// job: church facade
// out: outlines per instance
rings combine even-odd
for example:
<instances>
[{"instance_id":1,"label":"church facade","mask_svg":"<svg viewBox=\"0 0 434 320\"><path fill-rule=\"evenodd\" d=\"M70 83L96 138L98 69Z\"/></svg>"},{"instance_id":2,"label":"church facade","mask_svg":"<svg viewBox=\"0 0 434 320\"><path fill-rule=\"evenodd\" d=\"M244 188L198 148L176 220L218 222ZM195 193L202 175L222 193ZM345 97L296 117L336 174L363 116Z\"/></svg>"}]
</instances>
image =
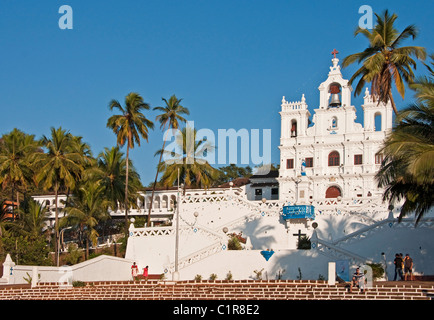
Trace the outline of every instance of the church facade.
<instances>
[{"instance_id":1,"label":"church facade","mask_svg":"<svg viewBox=\"0 0 434 320\"><path fill-rule=\"evenodd\" d=\"M335 53L327 79L319 85L320 96L318 109L314 109L312 120L304 94L300 101L289 102L283 97L281 107L280 169L278 178L279 186L279 199L293 204L307 204L328 199L355 201L359 198L379 198L383 195L374 178L380 167L383 157L380 151L383 142L392 127L392 107L390 103L386 104L375 102L367 87L362 107L364 117L363 125L356 122L356 108L351 101L352 89L347 80L343 78L338 60Z\"/></svg>"}]
</instances>

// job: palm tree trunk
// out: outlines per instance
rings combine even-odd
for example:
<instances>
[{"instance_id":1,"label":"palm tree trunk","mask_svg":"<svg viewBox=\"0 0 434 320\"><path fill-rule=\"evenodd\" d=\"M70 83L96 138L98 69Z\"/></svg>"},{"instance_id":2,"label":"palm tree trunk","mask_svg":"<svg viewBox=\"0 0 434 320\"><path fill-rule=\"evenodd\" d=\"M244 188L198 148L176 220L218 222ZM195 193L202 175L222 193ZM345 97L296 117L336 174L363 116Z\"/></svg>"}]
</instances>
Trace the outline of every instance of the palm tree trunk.
<instances>
[{"instance_id":1,"label":"palm tree trunk","mask_svg":"<svg viewBox=\"0 0 434 320\"><path fill-rule=\"evenodd\" d=\"M58 213L58 204L57 206L58 200L58 185L56 181L55 188L55 258L56 266L60 265L59 264L59 261L57 255L59 248L58 244L59 238Z\"/></svg>"},{"instance_id":2,"label":"palm tree trunk","mask_svg":"<svg viewBox=\"0 0 434 320\"><path fill-rule=\"evenodd\" d=\"M150 203L150 207L149 209L147 223L147 227L150 227L151 216L151 212L153 205L153 200L156 187L157 180L158 178L160 165L161 163L162 157L164 150L166 139L166 137L164 137L163 140L163 144L157 168L157 171L154 182L153 187ZM164 125L163 130L164 132L165 126L165 125ZM170 127L169 125L169 129L170 131Z\"/></svg>"},{"instance_id":3,"label":"palm tree trunk","mask_svg":"<svg viewBox=\"0 0 434 320\"><path fill-rule=\"evenodd\" d=\"M127 237L128 233L128 189L129 163L129 143L127 144L126 161L126 174L125 193L125 237Z\"/></svg>"},{"instance_id":4,"label":"palm tree trunk","mask_svg":"<svg viewBox=\"0 0 434 320\"><path fill-rule=\"evenodd\" d=\"M86 236L86 247L85 256L85 260L88 260L89 256L89 238L90 237Z\"/></svg>"},{"instance_id":5,"label":"palm tree trunk","mask_svg":"<svg viewBox=\"0 0 434 320\"><path fill-rule=\"evenodd\" d=\"M150 227L151 213L151 212L153 205L154 192L155 192L157 180L158 178L160 165L163 153L160 154L159 162L157 167L157 171L154 182L153 187L150 204L149 213L148 211L147 227ZM164 150L165 145L165 141L164 140L162 150Z\"/></svg>"}]
</instances>

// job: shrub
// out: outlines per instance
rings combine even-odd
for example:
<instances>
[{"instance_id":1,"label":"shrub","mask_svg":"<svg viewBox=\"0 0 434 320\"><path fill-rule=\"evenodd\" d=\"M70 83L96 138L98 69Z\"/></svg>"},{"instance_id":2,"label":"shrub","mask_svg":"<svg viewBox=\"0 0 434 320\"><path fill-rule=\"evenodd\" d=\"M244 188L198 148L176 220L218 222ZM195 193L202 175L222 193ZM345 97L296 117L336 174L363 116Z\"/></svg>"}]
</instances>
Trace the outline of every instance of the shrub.
<instances>
[{"instance_id":1,"label":"shrub","mask_svg":"<svg viewBox=\"0 0 434 320\"><path fill-rule=\"evenodd\" d=\"M198 274L197 274L194 279L194 281L201 281L202 280L202 276Z\"/></svg>"},{"instance_id":2,"label":"shrub","mask_svg":"<svg viewBox=\"0 0 434 320\"><path fill-rule=\"evenodd\" d=\"M226 279L225 280L231 281L233 279L233 275L232 275L231 271L229 271L226 276Z\"/></svg>"},{"instance_id":3,"label":"shrub","mask_svg":"<svg viewBox=\"0 0 434 320\"><path fill-rule=\"evenodd\" d=\"M72 283L73 287L82 287L86 286L86 283L82 281L76 280L78 281L73 281Z\"/></svg>"},{"instance_id":4,"label":"shrub","mask_svg":"<svg viewBox=\"0 0 434 320\"><path fill-rule=\"evenodd\" d=\"M372 264L367 264L371 267L373 275L373 280L380 278L382 278L384 274L384 269L382 264L380 263L370 263Z\"/></svg>"},{"instance_id":5,"label":"shrub","mask_svg":"<svg viewBox=\"0 0 434 320\"><path fill-rule=\"evenodd\" d=\"M306 250L311 249L311 242L309 238L310 237L305 236L301 236L300 239L297 244L297 248L300 249Z\"/></svg>"},{"instance_id":6,"label":"shrub","mask_svg":"<svg viewBox=\"0 0 434 320\"><path fill-rule=\"evenodd\" d=\"M228 240L228 250L242 250L242 247L238 238L237 237L233 237Z\"/></svg>"}]
</instances>

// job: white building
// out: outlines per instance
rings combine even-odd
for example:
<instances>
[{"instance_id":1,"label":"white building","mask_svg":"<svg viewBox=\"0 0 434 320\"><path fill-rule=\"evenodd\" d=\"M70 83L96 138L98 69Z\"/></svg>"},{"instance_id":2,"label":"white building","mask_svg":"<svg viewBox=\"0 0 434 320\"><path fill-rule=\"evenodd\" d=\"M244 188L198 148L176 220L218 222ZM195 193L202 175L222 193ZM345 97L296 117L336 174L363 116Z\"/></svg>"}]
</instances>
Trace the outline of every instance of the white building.
<instances>
[{"instance_id":1,"label":"white building","mask_svg":"<svg viewBox=\"0 0 434 320\"><path fill-rule=\"evenodd\" d=\"M317 201L329 198L337 198L341 200L353 200L360 198L373 197L380 198L383 191L378 189L374 177L381 164L382 156L378 152L387 134L392 129L392 108L390 102L386 105L374 102L367 88L362 107L364 114L364 126L356 122L356 108L351 103L351 95L352 89L347 80L342 77L338 59L333 57L328 78L319 86L320 98L318 109L314 109L312 125L308 125L310 115L304 94L299 102L287 102L283 96L281 108L281 132L280 147L279 198L290 203L307 204L313 200Z\"/></svg>"}]
</instances>

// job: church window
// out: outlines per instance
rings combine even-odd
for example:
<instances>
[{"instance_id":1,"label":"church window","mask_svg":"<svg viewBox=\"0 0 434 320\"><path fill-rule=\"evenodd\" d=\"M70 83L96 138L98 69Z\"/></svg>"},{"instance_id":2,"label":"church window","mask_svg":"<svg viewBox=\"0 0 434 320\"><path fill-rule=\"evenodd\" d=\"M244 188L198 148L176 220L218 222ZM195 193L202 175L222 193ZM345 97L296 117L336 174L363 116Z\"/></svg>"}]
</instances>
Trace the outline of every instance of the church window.
<instances>
[{"instance_id":1,"label":"church window","mask_svg":"<svg viewBox=\"0 0 434 320\"><path fill-rule=\"evenodd\" d=\"M336 151L334 151L330 153L328 157L328 165L331 166L339 166L340 162L340 156L338 152Z\"/></svg>"},{"instance_id":2,"label":"church window","mask_svg":"<svg viewBox=\"0 0 434 320\"><path fill-rule=\"evenodd\" d=\"M374 122L375 130L373 131L381 131L382 129L382 116L380 112L377 112L374 116Z\"/></svg>"},{"instance_id":3,"label":"church window","mask_svg":"<svg viewBox=\"0 0 434 320\"><path fill-rule=\"evenodd\" d=\"M287 159L287 163L286 168L289 169L293 169L294 167L294 159Z\"/></svg>"},{"instance_id":4,"label":"church window","mask_svg":"<svg viewBox=\"0 0 434 320\"><path fill-rule=\"evenodd\" d=\"M305 163L307 168L313 167L313 158L311 157L307 158L305 158Z\"/></svg>"},{"instance_id":5,"label":"church window","mask_svg":"<svg viewBox=\"0 0 434 320\"><path fill-rule=\"evenodd\" d=\"M337 117L333 117L331 121L331 127L332 129L336 129L338 126L338 122Z\"/></svg>"},{"instance_id":6,"label":"church window","mask_svg":"<svg viewBox=\"0 0 434 320\"><path fill-rule=\"evenodd\" d=\"M361 165L362 163L362 154L358 154L354 155L354 165Z\"/></svg>"},{"instance_id":7,"label":"church window","mask_svg":"<svg viewBox=\"0 0 434 320\"><path fill-rule=\"evenodd\" d=\"M296 137L297 135L297 122L296 120L292 120L291 123L291 137Z\"/></svg>"},{"instance_id":8,"label":"church window","mask_svg":"<svg viewBox=\"0 0 434 320\"><path fill-rule=\"evenodd\" d=\"M381 164L383 160L383 154L379 153L378 152L375 156L375 164Z\"/></svg>"}]
</instances>

